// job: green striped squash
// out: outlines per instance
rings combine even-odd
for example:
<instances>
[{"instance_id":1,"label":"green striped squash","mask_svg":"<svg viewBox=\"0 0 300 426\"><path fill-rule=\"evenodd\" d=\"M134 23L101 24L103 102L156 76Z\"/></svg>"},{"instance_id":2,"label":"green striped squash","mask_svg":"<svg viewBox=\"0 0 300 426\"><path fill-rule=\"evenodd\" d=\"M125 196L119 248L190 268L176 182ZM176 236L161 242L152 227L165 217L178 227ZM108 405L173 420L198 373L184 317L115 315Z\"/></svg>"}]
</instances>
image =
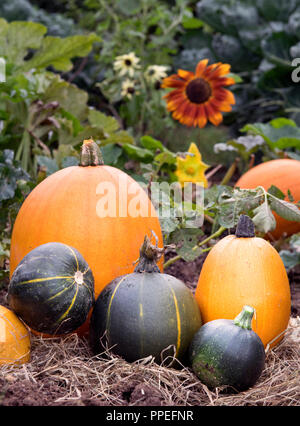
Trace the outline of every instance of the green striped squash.
<instances>
[{"instance_id":1,"label":"green striped squash","mask_svg":"<svg viewBox=\"0 0 300 426\"><path fill-rule=\"evenodd\" d=\"M79 252L74 248L61 243L51 242L37 247L27 254L18 265L13 274L8 289L8 302L10 307L32 330L50 335L60 335L72 332L84 323L94 302L94 280L92 272L87 263Z\"/></svg>"},{"instance_id":2,"label":"green striped squash","mask_svg":"<svg viewBox=\"0 0 300 426\"><path fill-rule=\"evenodd\" d=\"M109 348L116 354L131 362L152 355L157 362L161 362L168 356L175 356L178 360L183 358L195 333L201 325L201 317L198 305L192 293L183 282L168 274L160 273L155 263L148 259L142 254L140 261L134 272L115 279L107 285L97 298L91 317L90 330L90 341L92 349L95 354L102 352L105 348Z\"/></svg>"}]
</instances>

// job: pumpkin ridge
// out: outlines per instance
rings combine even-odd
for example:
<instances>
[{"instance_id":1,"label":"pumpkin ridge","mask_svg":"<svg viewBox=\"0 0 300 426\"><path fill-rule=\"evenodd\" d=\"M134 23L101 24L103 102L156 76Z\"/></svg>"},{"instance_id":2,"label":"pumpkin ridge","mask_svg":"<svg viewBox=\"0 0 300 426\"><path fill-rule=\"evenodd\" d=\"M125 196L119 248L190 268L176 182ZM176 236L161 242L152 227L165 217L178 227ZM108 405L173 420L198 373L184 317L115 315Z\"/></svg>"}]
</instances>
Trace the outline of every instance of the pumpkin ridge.
<instances>
[{"instance_id":1,"label":"pumpkin ridge","mask_svg":"<svg viewBox=\"0 0 300 426\"><path fill-rule=\"evenodd\" d=\"M109 334L110 317L112 302L121 283L125 280L126 276L125 276L121 278L119 282L116 286L110 299L108 306L106 321L106 329ZM109 341L109 337L107 334L107 341Z\"/></svg>"},{"instance_id":2,"label":"pumpkin ridge","mask_svg":"<svg viewBox=\"0 0 300 426\"><path fill-rule=\"evenodd\" d=\"M73 277L71 276L54 276L52 277L43 277L30 280L24 281L17 284L20 285L29 284L37 282L42 282L49 281L53 279L73 279Z\"/></svg>"},{"instance_id":3,"label":"pumpkin ridge","mask_svg":"<svg viewBox=\"0 0 300 426\"><path fill-rule=\"evenodd\" d=\"M139 316L141 320L140 321L141 336L140 343L141 344L140 349L141 352L139 353L143 354L144 352L144 320L143 305L141 302L139 305ZM140 301L142 301L143 297L143 293L145 278L147 276L143 275L142 278L140 286Z\"/></svg>"},{"instance_id":4,"label":"pumpkin ridge","mask_svg":"<svg viewBox=\"0 0 300 426\"><path fill-rule=\"evenodd\" d=\"M92 297L94 297L94 296L93 292L92 292L90 287L84 282L80 285L83 285L86 289L87 287L87 289Z\"/></svg>"},{"instance_id":5,"label":"pumpkin ridge","mask_svg":"<svg viewBox=\"0 0 300 426\"><path fill-rule=\"evenodd\" d=\"M60 291L49 298L46 300L48 301L52 300L57 297L64 293L64 292L69 290L75 283L75 280L73 280L73 281L70 285L70 286L64 288Z\"/></svg>"},{"instance_id":6,"label":"pumpkin ridge","mask_svg":"<svg viewBox=\"0 0 300 426\"><path fill-rule=\"evenodd\" d=\"M72 300L68 308L61 316L58 320L57 322L61 322L69 313L74 305L75 302L77 297L79 288L79 284L77 282L76 285L76 290Z\"/></svg>"},{"instance_id":7,"label":"pumpkin ridge","mask_svg":"<svg viewBox=\"0 0 300 426\"><path fill-rule=\"evenodd\" d=\"M176 315L177 325L177 337L176 352L174 356L176 357L179 352L180 347L181 343L181 323L180 314L179 310L178 303L175 293L171 286L170 286L168 282L167 277L164 276L164 274L161 274L161 275L166 282L169 289L170 289L174 302Z\"/></svg>"},{"instance_id":8,"label":"pumpkin ridge","mask_svg":"<svg viewBox=\"0 0 300 426\"><path fill-rule=\"evenodd\" d=\"M68 247L72 253L75 259L77 268L77 273L79 270L79 266L78 259L76 255L76 254L72 248L73 247L68 246Z\"/></svg>"}]
</instances>

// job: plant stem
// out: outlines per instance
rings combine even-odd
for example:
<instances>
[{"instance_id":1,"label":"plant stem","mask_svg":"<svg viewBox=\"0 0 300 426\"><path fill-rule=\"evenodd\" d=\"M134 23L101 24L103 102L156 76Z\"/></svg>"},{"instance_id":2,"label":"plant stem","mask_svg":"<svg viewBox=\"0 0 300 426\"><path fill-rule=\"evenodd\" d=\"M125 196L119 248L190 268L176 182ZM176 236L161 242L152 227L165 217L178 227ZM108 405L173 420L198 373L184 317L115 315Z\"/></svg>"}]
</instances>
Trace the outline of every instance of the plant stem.
<instances>
[{"instance_id":1,"label":"plant stem","mask_svg":"<svg viewBox=\"0 0 300 426\"><path fill-rule=\"evenodd\" d=\"M201 241L190 250L196 251L195 250L198 248L204 245L212 239L217 237L221 235L227 228L220 226L218 230L205 239ZM176 256L170 259L166 262L164 263L163 268L165 269L171 265L178 260L180 260L182 257L179 255Z\"/></svg>"},{"instance_id":2,"label":"plant stem","mask_svg":"<svg viewBox=\"0 0 300 426\"><path fill-rule=\"evenodd\" d=\"M236 158L232 164L227 171L220 184L221 185L225 185L229 182L233 175L236 169L239 158Z\"/></svg>"}]
</instances>

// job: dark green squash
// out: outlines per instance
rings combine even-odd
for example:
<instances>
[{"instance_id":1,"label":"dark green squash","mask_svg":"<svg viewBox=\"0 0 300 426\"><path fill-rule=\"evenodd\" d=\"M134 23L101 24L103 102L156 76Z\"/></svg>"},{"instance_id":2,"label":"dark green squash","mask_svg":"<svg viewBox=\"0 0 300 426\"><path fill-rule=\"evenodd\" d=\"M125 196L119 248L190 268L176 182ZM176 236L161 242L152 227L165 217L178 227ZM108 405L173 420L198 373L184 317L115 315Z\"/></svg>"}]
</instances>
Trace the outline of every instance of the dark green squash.
<instances>
[{"instance_id":1,"label":"dark green squash","mask_svg":"<svg viewBox=\"0 0 300 426\"><path fill-rule=\"evenodd\" d=\"M74 248L61 243L53 242L38 246L26 255L18 265L13 274L8 289L8 301L10 307L32 330L50 335L58 335L67 334L75 330L84 323L94 302L94 280L92 272L81 254Z\"/></svg>"},{"instance_id":2,"label":"dark green squash","mask_svg":"<svg viewBox=\"0 0 300 426\"><path fill-rule=\"evenodd\" d=\"M116 354L131 362L152 355L159 364L168 356L179 359L183 358L195 333L201 325L201 317L199 309L192 293L183 282L172 276L160 272L156 264L159 256L159 249L150 243L147 236L140 251L139 262L133 273L121 276L114 280L106 286L97 299L92 313L90 327L90 343L95 354L103 352L105 348L109 348Z\"/></svg>"},{"instance_id":3,"label":"dark green squash","mask_svg":"<svg viewBox=\"0 0 300 426\"><path fill-rule=\"evenodd\" d=\"M259 337L251 328L251 323L254 312L252 307L245 305L242 311L234 320L222 319L214 320L206 323L197 331L191 343L189 352L192 369L201 381L210 388L226 385L230 386L239 391L247 389L255 384L264 369L265 357L264 345Z\"/></svg>"}]
</instances>

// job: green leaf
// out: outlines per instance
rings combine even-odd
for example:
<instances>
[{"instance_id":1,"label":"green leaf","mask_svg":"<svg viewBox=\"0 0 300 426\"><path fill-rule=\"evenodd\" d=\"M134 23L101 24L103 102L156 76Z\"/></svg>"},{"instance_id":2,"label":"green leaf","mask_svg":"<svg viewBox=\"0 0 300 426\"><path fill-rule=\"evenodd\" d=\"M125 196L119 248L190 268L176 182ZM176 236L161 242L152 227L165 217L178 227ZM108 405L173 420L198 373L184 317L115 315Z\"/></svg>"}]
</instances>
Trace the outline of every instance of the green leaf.
<instances>
[{"instance_id":1,"label":"green leaf","mask_svg":"<svg viewBox=\"0 0 300 426\"><path fill-rule=\"evenodd\" d=\"M165 217L159 216L160 223L163 233L167 233L168 234L172 233L176 229L179 224L179 220L175 217Z\"/></svg>"},{"instance_id":2,"label":"green leaf","mask_svg":"<svg viewBox=\"0 0 300 426\"><path fill-rule=\"evenodd\" d=\"M8 62L16 65L20 65L24 64L24 59L28 53L28 49L38 49L42 42L44 35L47 31L46 27L38 23L30 22L16 21L8 24L4 19L0 19L0 56L4 56Z\"/></svg>"},{"instance_id":3,"label":"green leaf","mask_svg":"<svg viewBox=\"0 0 300 426\"><path fill-rule=\"evenodd\" d=\"M237 214L239 214L243 212L249 212L254 209L258 207L264 199L264 195L261 191L253 190L237 190L235 189L234 193L234 197L236 200L235 211L236 209Z\"/></svg>"},{"instance_id":4,"label":"green leaf","mask_svg":"<svg viewBox=\"0 0 300 426\"><path fill-rule=\"evenodd\" d=\"M134 143L134 139L133 138L128 132L124 130L120 130L120 131L110 134L111 135L104 134L104 138L102 140L101 138L101 143L104 144L113 143L117 143L123 145L123 144L130 145Z\"/></svg>"},{"instance_id":5,"label":"green leaf","mask_svg":"<svg viewBox=\"0 0 300 426\"><path fill-rule=\"evenodd\" d=\"M62 168L64 168L72 166L77 166L79 163L79 159L77 157L73 156L65 156L67 157L63 158L61 165Z\"/></svg>"},{"instance_id":6,"label":"green leaf","mask_svg":"<svg viewBox=\"0 0 300 426\"><path fill-rule=\"evenodd\" d=\"M243 81L242 76L241 78L238 74L232 73L230 73L226 75L226 78L233 78L236 84L237 83L242 83Z\"/></svg>"},{"instance_id":7,"label":"green leaf","mask_svg":"<svg viewBox=\"0 0 300 426\"><path fill-rule=\"evenodd\" d=\"M54 173L59 170L56 160L46 156L38 156L40 155L36 156L38 165L46 168L46 172L47 176L48 176Z\"/></svg>"},{"instance_id":8,"label":"green leaf","mask_svg":"<svg viewBox=\"0 0 300 426\"><path fill-rule=\"evenodd\" d=\"M199 240L199 236L204 235L200 228L179 228L174 231L170 237L172 243L176 244L176 251L186 262L192 261L198 257L201 253L202 249L199 247L193 251L193 249L197 244Z\"/></svg>"},{"instance_id":9,"label":"green leaf","mask_svg":"<svg viewBox=\"0 0 300 426\"><path fill-rule=\"evenodd\" d=\"M293 43L294 38L287 33L283 31L281 32L275 32L270 36L265 39L263 39L261 43L264 54L267 60L272 63L278 66L284 67L291 68L291 59L290 55L289 50Z\"/></svg>"},{"instance_id":10,"label":"green leaf","mask_svg":"<svg viewBox=\"0 0 300 426\"><path fill-rule=\"evenodd\" d=\"M154 155L153 157L153 152L147 149L141 148L134 145L128 144L124 144L123 147L124 151L126 152L129 157L135 160L140 161L147 163L153 161Z\"/></svg>"},{"instance_id":11,"label":"green leaf","mask_svg":"<svg viewBox=\"0 0 300 426\"><path fill-rule=\"evenodd\" d=\"M276 118L270 121L269 124L270 125L275 128L280 128L284 126L288 126L297 127L297 125L294 120L283 117L278 117L280 118Z\"/></svg>"},{"instance_id":12,"label":"green leaf","mask_svg":"<svg viewBox=\"0 0 300 426\"><path fill-rule=\"evenodd\" d=\"M284 199L285 198L285 194L277 187L274 185L273 185L266 191L270 194L280 199Z\"/></svg>"},{"instance_id":13,"label":"green leaf","mask_svg":"<svg viewBox=\"0 0 300 426\"><path fill-rule=\"evenodd\" d=\"M253 134L260 135L268 143L271 148L275 148L284 149L290 147L300 149L300 129L293 124L285 124L286 122L282 120L279 122L277 119L275 122L275 127L271 124L272 122L266 124L262 123L247 124L240 130L243 132L248 132Z\"/></svg>"},{"instance_id":14,"label":"green leaf","mask_svg":"<svg viewBox=\"0 0 300 426\"><path fill-rule=\"evenodd\" d=\"M286 269L289 270L300 264L300 253L295 252L287 250L281 250L279 253L280 256L283 262Z\"/></svg>"},{"instance_id":15,"label":"green leaf","mask_svg":"<svg viewBox=\"0 0 300 426\"><path fill-rule=\"evenodd\" d=\"M182 24L184 28L188 30L191 29L197 29L203 27L203 21L200 20L200 19L193 17L184 17L182 21Z\"/></svg>"},{"instance_id":16,"label":"green leaf","mask_svg":"<svg viewBox=\"0 0 300 426\"><path fill-rule=\"evenodd\" d=\"M167 151L169 152L163 152L155 156L154 159L157 163L162 164L166 163L167 164L175 164L176 162L176 155L171 152Z\"/></svg>"},{"instance_id":17,"label":"green leaf","mask_svg":"<svg viewBox=\"0 0 300 426\"><path fill-rule=\"evenodd\" d=\"M297 0L290 0L285 2L283 1L274 2L274 0L259 0L256 2L259 11L263 17L269 21L287 21L290 15L295 9L297 5Z\"/></svg>"},{"instance_id":18,"label":"green leaf","mask_svg":"<svg viewBox=\"0 0 300 426\"><path fill-rule=\"evenodd\" d=\"M165 149L165 148L162 143L158 140L148 135L145 135L140 138L141 145L145 148L155 151L157 150L164 151Z\"/></svg>"},{"instance_id":19,"label":"green leaf","mask_svg":"<svg viewBox=\"0 0 300 426\"><path fill-rule=\"evenodd\" d=\"M270 197L270 205L272 209L273 210L280 216L287 220L300 222L300 211L296 205L285 200L279 199L274 197Z\"/></svg>"},{"instance_id":20,"label":"green leaf","mask_svg":"<svg viewBox=\"0 0 300 426\"><path fill-rule=\"evenodd\" d=\"M80 89L76 86L67 82L56 75L52 80L51 84L47 88L44 94L43 99L45 103L56 101L62 109L78 119L82 120L86 117L87 111L88 93ZM77 124L75 124L74 133L76 133L79 129ZM73 117L71 120L74 121Z\"/></svg>"},{"instance_id":21,"label":"green leaf","mask_svg":"<svg viewBox=\"0 0 300 426\"><path fill-rule=\"evenodd\" d=\"M58 71L68 71L72 69L73 65L71 59L77 57L84 57L88 55L92 48L93 43L100 40L99 37L94 34L88 35L76 35L64 38L48 36L43 39L41 47L34 55L33 58L27 61L22 68L26 71L33 69L46 68L49 66L53 66Z\"/></svg>"},{"instance_id":22,"label":"green leaf","mask_svg":"<svg viewBox=\"0 0 300 426\"><path fill-rule=\"evenodd\" d=\"M140 10L142 6L141 2L138 0L116 0L116 4L118 9L124 14L127 16L134 15L132 14L137 14Z\"/></svg>"},{"instance_id":23,"label":"green leaf","mask_svg":"<svg viewBox=\"0 0 300 426\"><path fill-rule=\"evenodd\" d=\"M231 228L235 226L236 225L238 220L238 216L236 211L234 207L235 207L235 203L233 201L233 203L221 205L220 207L218 216L219 224L227 228Z\"/></svg>"},{"instance_id":24,"label":"green leaf","mask_svg":"<svg viewBox=\"0 0 300 426\"><path fill-rule=\"evenodd\" d=\"M276 225L276 221L267 201L266 201L253 210L254 216L252 219L255 225L256 229L256 230L261 232L266 233L275 229Z\"/></svg>"},{"instance_id":25,"label":"green leaf","mask_svg":"<svg viewBox=\"0 0 300 426\"><path fill-rule=\"evenodd\" d=\"M108 144L100 148L103 156L104 162L104 163L108 165L115 165L122 154L122 148L116 144Z\"/></svg>"},{"instance_id":26,"label":"green leaf","mask_svg":"<svg viewBox=\"0 0 300 426\"><path fill-rule=\"evenodd\" d=\"M114 132L118 130L120 126L118 122L114 117L106 115L103 113L97 110L90 108L89 110L88 117L89 123L93 126L101 128L103 132L109 135Z\"/></svg>"},{"instance_id":27,"label":"green leaf","mask_svg":"<svg viewBox=\"0 0 300 426\"><path fill-rule=\"evenodd\" d=\"M254 152L263 145L265 144L265 141L263 137L259 135L253 136L255 135L246 135L248 136L244 136L238 137L238 138L228 142L230 145L238 149L239 152L244 152L249 154Z\"/></svg>"},{"instance_id":28,"label":"green leaf","mask_svg":"<svg viewBox=\"0 0 300 426\"><path fill-rule=\"evenodd\" d=\"M29 181L30 177L20 166L19 162L14 160L14 151L7 149L0 153L0 201L11 199L15 196L19 181Z\"/></svg>"}]
</instances>

